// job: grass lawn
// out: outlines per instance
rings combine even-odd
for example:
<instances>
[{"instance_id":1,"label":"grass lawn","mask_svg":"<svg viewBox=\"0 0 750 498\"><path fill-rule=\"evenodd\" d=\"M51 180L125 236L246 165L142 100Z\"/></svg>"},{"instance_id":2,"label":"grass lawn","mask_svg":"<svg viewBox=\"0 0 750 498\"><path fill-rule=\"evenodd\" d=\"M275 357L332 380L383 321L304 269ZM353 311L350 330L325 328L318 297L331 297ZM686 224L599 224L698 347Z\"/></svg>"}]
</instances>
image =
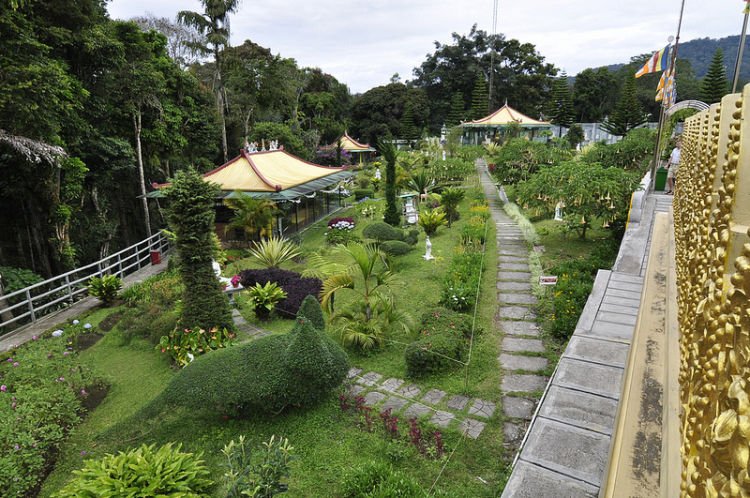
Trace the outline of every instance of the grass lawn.
<instances>
[{"instance_id":1,"label":"grass lawn","mask_svg":"<svg viewBox=\"0 0 750 498\"><path fill-rule=\"evenodd\" d=\"M217 412L173 410L149 420L138 418L138 411L157 395L176 372L162 355L147 341L136 339L126 342L117 326L96 345L80 353L82 361L109 382L110 388L107 398L73 432L60 453L56 468L45 483L41 496L49 496L69 479L71 471L81 467L84 458L150 443L182 442L184 449L202 453L216 480L223 474L221 448L232 439L244 434L254 448L272 435L288 437L298 458L293 462L287 497L340 496L343 477L350 469L371 461L386 461L414 478L428 491L439 474L438 496L477 497L498 495L505 482L505 463L509 456L504 454L502 439L502 411L500 405L478 440L463 439L456 428L444 431L446 458L435 460L421 456L408 444L389 441L378 428L370 434L359 427L354 416L341 412L336 395L312 409L286 412L278 416L259 416L243 420L225 419ZM482 332L475 337L466 390L464 369L415 380L423 389L438 388L453 394L463 393L499 403L500 370L497 363L499 332L493 321L496 309L495 268L497 257L494 224L490 222L485 257L486 266L476 321ZM424 234L413 251L394 260L400 283L393 288L396 301L417 319L422 312L439 301L444 273L460 237L461 226L468 218L469 199L465 199L461 207L462 217L450 230L443 226L432 240L434 261L423 261ZM350 363L366 370L374 370L386 377L405 378L404 348L413 337L394 336L381 351L366 355L350 352ZM308 228L303 237L303 249L324 247L325 221ZM276 333L286 333L292 326L291 320L275 319L261 325ZM86 319L95 324L114 310L100 310ZM240 309L247 319L255 319L247 304L240 298ZM250 267L249 261L239 261L233 269ZM290 263L286 268L300 271L301 263ZM348 297L342 294L336 305L346 305ZM334 216L347 216L346 211Z\"/></svg>"}]
</instances>

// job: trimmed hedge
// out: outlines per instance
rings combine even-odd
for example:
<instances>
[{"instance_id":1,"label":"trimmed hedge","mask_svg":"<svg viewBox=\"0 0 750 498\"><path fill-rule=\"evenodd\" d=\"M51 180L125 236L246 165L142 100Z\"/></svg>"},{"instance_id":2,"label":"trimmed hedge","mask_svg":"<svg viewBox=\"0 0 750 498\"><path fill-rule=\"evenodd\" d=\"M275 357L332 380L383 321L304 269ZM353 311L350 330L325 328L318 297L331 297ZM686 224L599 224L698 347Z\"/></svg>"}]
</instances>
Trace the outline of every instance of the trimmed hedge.
<instances>
[{"instance_id":1,"label":"trimmed hedge","mask_svg":"<svg viewBox=\"0 0 750 498\"><path fill-rule=\"evenodd\" d=\"M381 243L379 247L384 252L389 255L394 256L398 256L406 254L412 250L413 246L412 246L405 242L397 240L389 240Z\"/></svg>"},{"instance_id":2,"label":"trimmed hedge","mask_svg":"<svg viewBox=\"0 0 750 498\"><path fill-rule=\"evenodd\" d=\"M359 189L354 189L353 193L354 191L355 200L361 200L367 198L374 198L374 191L373 189L365 188L361 188Z\"/></svg>"},{"instance_id":3,"label":"trimmed hedge","mask_svg":"<svg viewBox=\"0 0 750 498\"><path fill-rule=\"evenodd\" d=\"M408 345L405 351L405 357L408 376L415 377L430 374L449 369L457 365L456 361L462 361L466 347L466 340L471 334L471 318L465 315L443 308L435 308L423 314L420 321L419 334L419 339Z\"/></svg>"},{"instance_id":4,"label":"trimmed hedge","mask_svg":"<svg viewBox=\"0 0 750 498\"><path fill-rule=\"evenodd\" d=\"M195 359L173 379L159 398L143 411L147 415L155 415L154 410L160 411L167 406L184 406L194 410L209 407L222 412L246 416L257 412L278 413L290 406L306 407L315 404L324 398L345 379L349 367L347 354L322 331L315 328L307 317L299 316L291 332L283 335L272 335L247 343L215 351ZM315 305L316 301L308 299L305 312L311 314L307 307Z\"/></svg>"},{"instance_id":5,"label":"trimmed hedge","mask_svg":"<svg viewBox=\"0 0 750 498\"><path fill-rule=\"evenodd\" d=\"M272 282L277 284L286 292L287 297L276 305L276 310L280 315L290 318L296 316L304 299L309 295L317 297L320 293L322 286L322 280L315 278L304 278L298 273L292 271L275 268L245 270L239 273L241 283L243 287L248 288L253 287L257 283L264 285L268 282Z\"/></svg>"},{"instance_id":6,"label":"trimmed hedge","mask_svg":"<svg viewBox=\"0 0 750 498\"><path fill-rule=\"evenodd\" d=\"M366 238L373 239L381 242L394 240L403 241L405 238L403 231L388 224L381 221L376 221L365 227L363 231L363 236Z\"/></svg>"}]
</instances>

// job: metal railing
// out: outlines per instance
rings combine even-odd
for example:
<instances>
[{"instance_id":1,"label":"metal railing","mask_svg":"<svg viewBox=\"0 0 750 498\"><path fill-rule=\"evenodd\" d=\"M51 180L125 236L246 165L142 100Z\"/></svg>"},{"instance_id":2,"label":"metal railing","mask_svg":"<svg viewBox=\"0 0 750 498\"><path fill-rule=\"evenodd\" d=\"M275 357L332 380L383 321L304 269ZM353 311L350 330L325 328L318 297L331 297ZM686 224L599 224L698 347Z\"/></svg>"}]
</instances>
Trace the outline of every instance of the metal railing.
<instances>
[{"instance_id":1,"label":"metal railing","mask_svg":"<svg viewBox=\"0 0 750 498\"><path fill-rule=\"evenodd\" d=\"M163 255L170 249L169 241L161 231L148 238L100 260L22 289L3 295L0 299L0 336L23 325L34 322L40 318L86 297L86 284L92 277L112 275L122 278L139 270L151 262L151 252L156 251Z\"/></svg>"}]
</instances>

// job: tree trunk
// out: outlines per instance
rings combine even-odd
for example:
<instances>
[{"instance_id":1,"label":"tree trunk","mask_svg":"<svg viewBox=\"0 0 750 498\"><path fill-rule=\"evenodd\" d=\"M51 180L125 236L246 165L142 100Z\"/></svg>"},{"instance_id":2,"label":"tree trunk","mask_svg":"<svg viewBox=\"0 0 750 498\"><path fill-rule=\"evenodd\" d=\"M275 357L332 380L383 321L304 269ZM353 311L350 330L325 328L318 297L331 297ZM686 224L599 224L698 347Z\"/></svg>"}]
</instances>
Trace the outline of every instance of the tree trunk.
<instances>
[{"instance_id":1,"label":"tree trunk","mask_svg":"<svg viewBox=\"0 0 750 498\"><path fill-rule=\"evenodd\" d=\"M0 279L0 320L5 321L10 321L13 317L13 313L6 309L9 305L3 297L4 293L2 282Z\"/></svg>"},{"instance_id":2,"label":"tree trunk","mask_svg":"<svg viewBox=\"0 0 750 498\"><path fill-rule=\"evenodd\" d=\"M142 155L141 139L142 123L142 114L139 106L133 115L133 120L135 136L138 168L141 194L147 236L151 237L152 233L150 223L150 219L146 194L144 169Z\"/></svg>"}]
</instances>

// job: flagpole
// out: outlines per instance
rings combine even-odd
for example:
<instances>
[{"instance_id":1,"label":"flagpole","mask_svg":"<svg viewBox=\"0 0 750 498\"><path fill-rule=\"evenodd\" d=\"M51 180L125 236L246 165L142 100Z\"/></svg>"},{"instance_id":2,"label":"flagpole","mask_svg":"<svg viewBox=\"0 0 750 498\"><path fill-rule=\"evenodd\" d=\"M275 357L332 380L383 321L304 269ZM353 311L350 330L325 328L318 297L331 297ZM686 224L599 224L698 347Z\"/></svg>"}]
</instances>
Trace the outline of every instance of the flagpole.
<instances>
[{"instance_id":1,"label":"flagpole","mask_svg":"<svg viewBox=\"0 0 750 498\"><path fill-rule=\"evenodd\" d=\"M739 79L740 70L744 47L745 43L747 26L748 24L748 18L750 15L750 4L749 2L745 9L744 14L744 18L740 42L738 49L738 53L735 65L733 82L732 89L732 93L736 93L736 91Z\"/></svg>"},{"instance_id":2,"label":"flagpole","mask_svg":"<svg viewBox=\"0 0 750 498\"><path fill-rule=\"evenodd\" d=\"M656 169L660 159L662 142L662 134L666 113L666 104L668 99L666 97L667 89L665 80L664 96L661 107L657 129L657 137L653 160L651 165L650 176L650 184L649 191L652 192L655 190L655 179ZM671 56L670 64L668 70L673 74L673 84L676 85L676 76L674 73L682 23L685 4L685 0L682 0L675 42Z\"/></svg>"}]
</instances>

